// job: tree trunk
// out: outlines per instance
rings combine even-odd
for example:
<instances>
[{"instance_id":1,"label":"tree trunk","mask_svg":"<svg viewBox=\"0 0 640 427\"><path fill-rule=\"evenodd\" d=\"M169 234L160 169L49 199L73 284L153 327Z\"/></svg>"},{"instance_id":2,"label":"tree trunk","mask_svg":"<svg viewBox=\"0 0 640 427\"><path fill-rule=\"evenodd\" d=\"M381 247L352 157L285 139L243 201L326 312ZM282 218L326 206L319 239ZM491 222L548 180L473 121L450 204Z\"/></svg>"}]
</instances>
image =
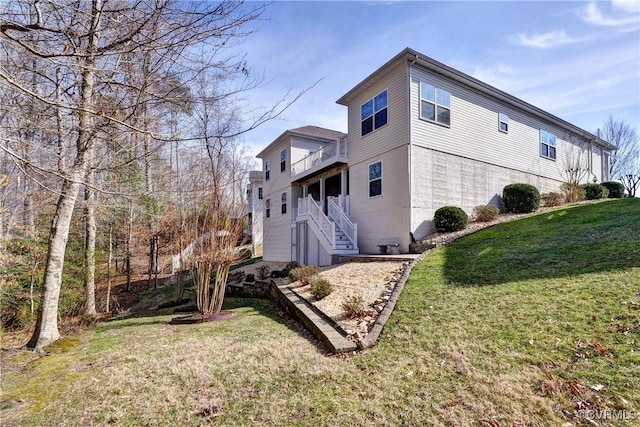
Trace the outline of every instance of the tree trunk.
<instances>
[{"instance_id":1,"label":"tree trunk","mask_svg":"<svg viewBox=\"0 0 640 427\"><path fill-rule=\"evenodd\" d=\"M65 252L69 231L70 224L81 181L84 175L82 168L77 168L70 178L64 181L61 194L58 200L50 231L48 245L48 251L44 279L44 288L39 306L35 330L26 347L42 353L44 347L59 339L60 335L58 328L58 306Z\"/></svg>"},{"instance_id":2,"label":"tree trunk","mask_svg":"<svg viewBox=\"0 0 640 427\"><path fill-rule=\"evenodd\" d=\"M110 299L112 280L111 276L112 256L113 252L112 237L112 226L110 226L109 229L108 257L107 268L107 287L105 307L105 312L110 314Z\"/></svg>"},{"instance_id":3,"label":"tree trunk","mask_svg":"<svg viewBox=\"0 0 640 427\"><path fill-rule=\"evenodd\" d=\"M89 316L97 316L95 297L95 259L96 237L95 194L95 190L90 186L94 183L92 177L93 173L90 170L87 175L87 184L85 187L85 204L86 226L85 243L86 241L85 254L85 274L84 281L86 297L84 315Z\"/></svg>"},{"instance_id":4,"label":"tree trunk","mask_svg":"<svg viewBox=\"0 0 640 427\"><path fill-rule=\"evenodd\" d=\"M93 0L91 30L87 46L88 54L81 65L81 79L82 83L80 89L81 98L78 116L78 132L76 142L76 157L68 177L63 183L50 230L42 298L40 302L35 330L26 347L41 353L46 346L61 338L58 328L58 307L65 253L69 232L69 227L82 180L86 175L88 164L88 151L92 145L93 117L91 111L94 104L95 72L94 65L95 59L94 55L98 46L98 32L101 16L101 0Z\"/></svg>"}]
</instances>

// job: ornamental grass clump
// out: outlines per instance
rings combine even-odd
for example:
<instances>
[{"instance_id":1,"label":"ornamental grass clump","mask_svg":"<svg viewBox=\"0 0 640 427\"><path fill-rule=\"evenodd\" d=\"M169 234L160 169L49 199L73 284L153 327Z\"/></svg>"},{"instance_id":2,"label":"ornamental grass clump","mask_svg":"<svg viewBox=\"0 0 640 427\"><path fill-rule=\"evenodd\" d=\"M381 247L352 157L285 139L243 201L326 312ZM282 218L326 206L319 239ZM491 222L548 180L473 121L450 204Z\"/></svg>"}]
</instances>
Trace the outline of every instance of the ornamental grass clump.
<instances>
[{"instance_id":1,"label":"ornamental grass clump","mask_svg":"<svg viewBox=\"0 0 640 427\"><path fill-rule=\"evenodd\" d=\"M553 207L562 205L565 201L565 197L563 194L556 192L550 192L548 193L543 193L541 196L542 203L547 207Z\"/></svg>"},{"instance_id":2,"label":"ornamental grass clump","mask_svg":"<svg viewBox=\"0 0 640 427\"><path fill-rule=\"evenodd\" d=\"M479 206L475 206L473 212L473 216L477 222L488 222L493 221L497 219L499 215L499 210L496 206L486 205Z\"/></svg>"},{"instance_id":3,"label":"ornamental grass clump","mask_svg":"<svg viewBox=\"0 0 640 427\"><path fill-rule=\"evenodd\" d=\"M316 266L302 266L290 270L289 275L292 280L296 281L296 280L300 281L304 285L310 285L315 277L320 273L320 267Z\"/></svg>"}]
</instances>

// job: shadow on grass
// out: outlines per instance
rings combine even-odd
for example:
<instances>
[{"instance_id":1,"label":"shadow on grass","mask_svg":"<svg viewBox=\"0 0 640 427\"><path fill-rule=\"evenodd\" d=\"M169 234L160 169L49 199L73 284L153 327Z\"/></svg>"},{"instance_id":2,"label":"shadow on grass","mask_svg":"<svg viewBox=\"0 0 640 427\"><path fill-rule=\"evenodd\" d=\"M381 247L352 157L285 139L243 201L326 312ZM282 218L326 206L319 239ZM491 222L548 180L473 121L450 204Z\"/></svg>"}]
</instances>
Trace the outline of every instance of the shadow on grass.
<instances>
[{"instance_id":1,"label":"shadow on grass","mask_svg":"<svg viewBox=\"0 0 640 427\"><path fill-rule=\"evenodd\" d=\"M445 247L445 257L444 274L449 283L468 286L497 284L514 281L563 277L591 273L621 270L640 266L640 199L621 199L592 204L569 207L492 227L465 237Z\"/></svg>"},{"instance_id":2,"label":"shadow on grass","mask_svg":"<svg viewBox=\"0 0 640 427\"><path fill-rule=\"evenodd\" d=\"M268 299L258 298L246 298L226 297L223 305L222 310L239 311L239 315L220 321L226 323L241 322L248 317L259 316L285 326L291 331L306 338L320 353L325 353L329 350L319 341L302 325L276 306L276 304ZM134 312L127 316L110 319L98 323L97 328L102 331L118 330L151 325L169 325L170 318L184 316L190 312L174 312L174 308L166 308L159 310ZM177 328L188 328L203 323L191 325L170 325ZM165 319L155 319L161 316ZM160 288L157 292L164 292ZM194 303L190 301L187 305Z\"/></svg>"}]
</instances>

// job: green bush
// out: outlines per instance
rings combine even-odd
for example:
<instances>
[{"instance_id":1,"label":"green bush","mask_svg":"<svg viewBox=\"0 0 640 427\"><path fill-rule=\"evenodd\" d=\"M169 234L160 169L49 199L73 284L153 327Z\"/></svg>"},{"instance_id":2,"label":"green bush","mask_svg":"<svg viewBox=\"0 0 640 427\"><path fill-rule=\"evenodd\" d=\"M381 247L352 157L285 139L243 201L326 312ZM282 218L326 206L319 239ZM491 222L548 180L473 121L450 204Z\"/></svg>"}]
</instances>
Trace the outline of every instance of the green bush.
<instances>
[{"instance_id":1,"label":"green bush","mask_svg":"<svg viewBox=\"0 0 640 427\"><path fill-rule=\"evenodd\" d=\"M362 317L366 315L366 305L364 300L362 296L358 295L358 296L351 295L346 297L344 301L341 303L341 307L344 313L347 318L353 318Z\"/></svg>"},{"instance_id":2,"label":"green bush","mask_svg":"<svg viewBox=\"0 0 640 427\"><path fill-rule=\"evenodd\" d=\"M478 206L474 207L473 214L475 221L482 222L489 222L497 219L499 215L499 210L497 207L489 205Z\"/></svg>"},{"instance_id":3,"label":"green bush","mask_svg":"<svg viewBox=\"0 0 640 427\"><path fill-rule=\"evenodd\" d=\"M526 213L533 212L539 208L540 204L540 194L536 187L532 185L524 183L517 183L505 186L503 190L503 200L506 211L514 213Z\"/></svg>"},{"instance_id":4,"label":"green bush","mask_svg":"<svg viewBox=\"0 0 640 427\"><path fill-rule=\"evenodd\" d=\"M458 207L452 206L445 206L436 210L434 217L434 223L437 230L441 232L449 232L462 230L466 228L468 224L468 216L465 211Z\"/></svg>"},{"instance_id":5,"label":"green bush","mask_svg":"<svg viewBox=\"0 0 640 427\"><path fill-rule=\"evenodd\" d=\"M541 195L541 199L544 205L548 207L553 207L562 205L565 201L565 197L563 194L556 192L548 192L550 193L545 193Z\"/></svg>"},{"instance_id":6,"label":"green bush","mask_svg":"<svg viewBox=\"0 0 640 427\"><path fill-rule=\"evenodd\" d=\"M622 183L613 181L608 181L600 184L609 190L608 198L623 198L625 195L625 189Z\"/></svg>"},{"instance_id":7,"label":"green bush","mask_svg":"<svg viewBox=\"0 0 640 427\"><path fill-rule=\"evenodd\" d=\"M333 292L333 287L329 281L325 279L316 276L312 281L310 291L313 296L318 300L320 300L324 298Z\"/></svg>"},{"instance_id":8,"label":"green bush","mask_svg":"<svg viewBox=\"0 0 640 427\"><path fill-rule=\"evenodd\" d=\"M602 185L595 183L589 183L581 186L581 188L585 190L585 196L587 200L593 200L605 198L608 196L609 190Z\"/></svg>"},{"instance_id":9,"label":"green bush","mask_svg":"<svg viewBox=\"0 0 640 427\"><path fill-rule=\"evenodd\" d=\"M310 285L313 280L320 272L320 268L317 266L300 266L302 267L295 268L290 271L289 276L293 281L297 280L301 282L305 285Z\"/></svg>"},{"instance_id":10,"label":"green bush","mask_svg":"<svg viewBox=\"0 0 640 427\"><path fill-rule=\"evenodd\" d=\"M255 275L251 273L246 275L245 280L247 282L254 282L255 280Z\"/></svg>"}]
</instances>

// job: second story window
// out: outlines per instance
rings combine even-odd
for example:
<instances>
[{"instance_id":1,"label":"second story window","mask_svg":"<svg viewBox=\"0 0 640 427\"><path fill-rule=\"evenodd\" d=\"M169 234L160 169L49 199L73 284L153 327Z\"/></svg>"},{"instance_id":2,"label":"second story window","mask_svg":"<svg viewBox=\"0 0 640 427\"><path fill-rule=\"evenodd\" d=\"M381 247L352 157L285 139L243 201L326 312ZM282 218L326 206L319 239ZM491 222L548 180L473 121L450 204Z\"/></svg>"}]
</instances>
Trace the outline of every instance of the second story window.
<instances>
[{"instance_id":1,"label":"second story window","mask_svg":"<svg viewBox=\"0 0 640 427\"><path fill-rule=\"evenodd\" d=\"M444 90L433 86L424 82L420 82L420 118L448 126L450 125L450 100L451 96L450 93Z\"/></svg>"},{"instance_id":2,"label":"second story window","mask_svg":"<svg viewBox=\"0 0 640 427\"><path fill-rule=\"evenodd\" d=\"M280 154L280 168L281 172L284 172L286 169L286 150L282 150Z\"/></svg>"},{"instance_id":3,"label":"second story window","mask_svg":"<svg viewBox=\"0 0 640 427\"><path fill-rule=\"evenodd\" d=\"M387 89L365 103L361 107L361 134L363 136L387 124L388 118L387 112L388 102L388 98Z\"/></svg>"},{"instance_id":4,"label":"second story window","mask_svg":"<svg viewBox=\"0 0 640 427\"><path fill-rule=\"evenodd\" d=\"M285 192L283 192L281 196L281 214L286 214L287 210L287 193Z\"/></svg>"},{"instance_id":5,"label":"second story window","mask_svg":"<svg viewBox=\"0 0 640 427\"><path fill-rule=\"evenodd\" d=\"M265 214L266 218L270 218L270 199L266 199L265 204Z\"/></svg>"},{"instance_id":6,"label":"second story window","mask_svg":"<svg viewBox=\"0 0 640 427\"><path fill-rule=\"evenodd\" d=\"M499 113L499 129L501 132L508 133L508 125L509 119L508 115L507 115L503 113Z\"/></svg>"},{"instance_id":7,"label":"second story window","mask_svg":"<svg viewBox=\"0 0 640 427\"><path fill-rule=\"evenodd\" d=\"M265 179L267 182L270 178L270 160L266 160L265 163Z\"/></svg>"},{"instance_id":8,"label":"second story window","mask_svg":"<svg viewBox=\"0 0 640 427\"><path fill-rule=\"evenodd\" d=\"M543 157L555 160L556 158L556 136L553 134L543 129L540 129L540 155Z\"/></svg>"},{"instance_id":9,"label":"second story window","mask_svg":"<svg viewBox=\"0 0 640 427\"><path fill-rule=\"evenodd\" d=\"M258 187L258 199L261 200L263 199L263 189L262 187Z\"/></svg>"}]
</instances>

